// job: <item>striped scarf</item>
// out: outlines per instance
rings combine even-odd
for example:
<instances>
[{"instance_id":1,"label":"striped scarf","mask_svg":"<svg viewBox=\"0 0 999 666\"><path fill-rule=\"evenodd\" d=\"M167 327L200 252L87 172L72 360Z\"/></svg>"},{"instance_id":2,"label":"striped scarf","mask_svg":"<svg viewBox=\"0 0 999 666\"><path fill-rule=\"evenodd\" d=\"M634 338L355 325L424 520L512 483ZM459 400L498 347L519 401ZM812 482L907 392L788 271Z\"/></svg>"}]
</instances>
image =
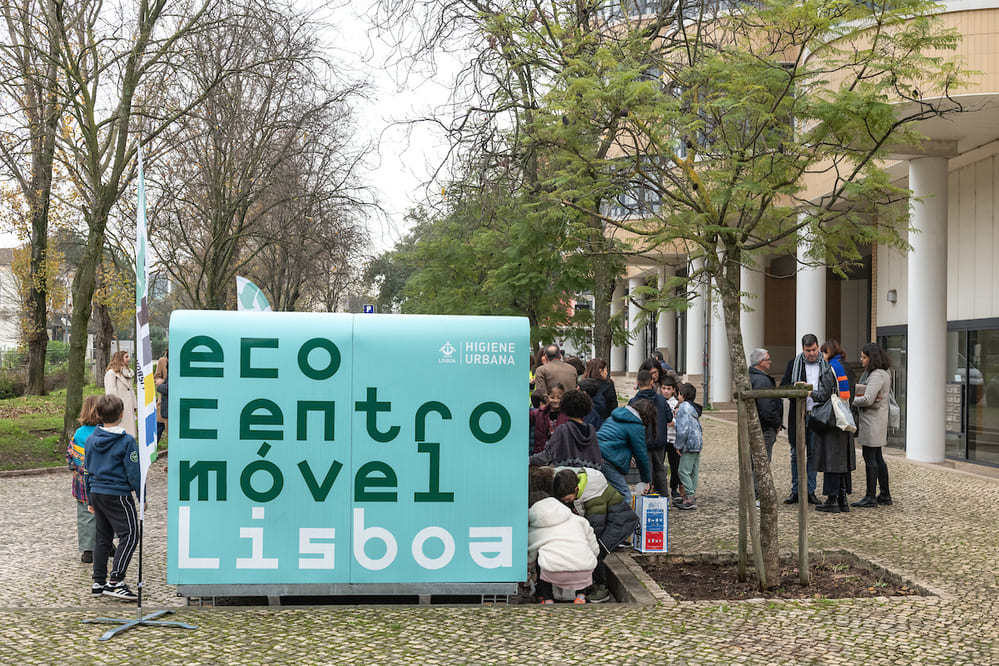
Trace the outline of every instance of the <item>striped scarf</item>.
<instances>
[{"instance_id":1,"label":"striped scarf","mask_svg":"<svg viewBox=\"0 0 999 666\"><path fill-rule=\"evenodd\" d=\"M804 355L799 353L796 357L793 364L791 378L792 384L798 382L802 382L806 381L805 367ZM819 377L823 374L829 366L823 355L820 352L818 361L820 366L820 370ZM818 388L816 385L813 389Z\"/></svg>"},{"instance_id":2,"label":"striped scarf","mask_svg":"<svg viewBox=\"0 0 999 666\"><path fill-rule=\"evenodd\" d=\"M847 401L851 399L849 384L844 368L841 361L842 356L836 356L829 361L829 365L833 371L836 377L838 390L840 398Z\"/></svg>"}]
</instances>

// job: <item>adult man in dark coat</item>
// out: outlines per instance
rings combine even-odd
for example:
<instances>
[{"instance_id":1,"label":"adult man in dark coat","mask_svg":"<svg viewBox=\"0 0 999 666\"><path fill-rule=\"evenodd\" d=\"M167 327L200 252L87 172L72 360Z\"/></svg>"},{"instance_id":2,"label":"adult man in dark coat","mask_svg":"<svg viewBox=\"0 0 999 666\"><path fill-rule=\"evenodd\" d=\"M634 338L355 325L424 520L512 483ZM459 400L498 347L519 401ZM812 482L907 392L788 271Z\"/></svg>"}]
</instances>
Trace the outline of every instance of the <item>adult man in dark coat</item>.
<instances>
[{"instance_id":1,"label":"adult man in dark coat","mask_svg":"<svg viewBox=\"0 0 999 666\"><path fill-rule=\"evenodd\" d=\"M799 382L810 383L814 388L818 388L823 362L817 337L813 334L805 334L801 339L802 353L789 361L779 386L792 386ZM796 400L790 400L788 420L788 438L790 443L792 488L788 497L784 501L785 505L798 503L799 494L796 441L797 430L796 409ZM819 504L815 494L816 484L816 471L814 455L814 432L807 427L808 416L806 416L805 442L806 448L807 494L808 503ZM806 414L811 411L813 403L812 398L806 398Z\"/></svg>"},{"instance_id":2,"label":"adult man in dark coat","mask_svg":"<svg viewBox=\"0 0 999 666\"><path fill-rule=\"evenodd\" d=\"M772 451L777 435L783 424L783 399L775 398L757 399L756 405L762 429L768 460L772 460ZM758 348L751 351L749 359L750 364L749 371L752 389L768 389L776 387L776 382L769 374L772 361L768 349ZM758 497L758 483L754 473L754 489Z\"/></svg>"},{"instance_id":3,"label":"adult man in dark coat","mask_svg":"<svg viewBox=\"0 0 999 666\"><path fill-rule=\"evenodd\" d=\"M549 388L560 383L566 392L576 388L578 374L576 368L560 359L560 350L557 344L550 344L544 349L543 365L535 370L535 390L540 392L544 395L548 394Z\"/></svg>"}]
</instances>

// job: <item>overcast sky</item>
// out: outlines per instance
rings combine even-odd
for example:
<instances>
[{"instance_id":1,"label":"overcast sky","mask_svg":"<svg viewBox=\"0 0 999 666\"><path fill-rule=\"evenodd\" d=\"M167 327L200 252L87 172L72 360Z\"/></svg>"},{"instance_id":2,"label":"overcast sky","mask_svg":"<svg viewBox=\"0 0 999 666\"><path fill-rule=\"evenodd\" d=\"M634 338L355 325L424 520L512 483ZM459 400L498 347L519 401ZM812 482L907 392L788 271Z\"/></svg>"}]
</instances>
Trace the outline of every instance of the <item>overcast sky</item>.
<instances>
[{"instance_id":1,"label":"overcast sky","mask_svg":"<svg viewBox=\"0 0 999 666\"><path fill-rule=\"evenodd\" d=\"M399 73L385 67L390 55L390 48L376 37L371 25L360 16L374 0L350 0L351 4L330 10L328 16L320 15L333 26L334 55L372 83L370 98L358 106L357 113L362 138L374 141L379 153L372 158L373 173L371 182L387 214L387 219L370 221L374 254L389 249L407 230L403 217L409 209L439 192L439 185L428 192L424 184L446 154L446 140L428 124L403 126L398 123L426 116L435 108L447 101L459 64L457 60L440 57L433 75L410 74L403 82ZM326 6L324 0L298 0L306 4Z\"/></svg>"}]
</instances>

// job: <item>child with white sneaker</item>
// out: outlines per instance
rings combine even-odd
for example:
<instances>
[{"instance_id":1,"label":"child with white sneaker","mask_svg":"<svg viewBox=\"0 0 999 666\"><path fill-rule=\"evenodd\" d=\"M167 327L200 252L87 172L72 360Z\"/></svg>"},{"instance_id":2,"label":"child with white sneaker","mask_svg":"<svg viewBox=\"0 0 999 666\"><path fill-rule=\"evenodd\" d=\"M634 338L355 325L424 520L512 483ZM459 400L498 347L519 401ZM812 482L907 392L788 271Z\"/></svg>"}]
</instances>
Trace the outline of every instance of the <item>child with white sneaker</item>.
<instances>
[{"instance_id":1,"label":"child with white sneaker","mask_svg":"<svg viewBox=\"0 0 999 666\"><path fill-rule=\"evenodd\" d=\"M140 473L137 441L121 427L123 401L115 395L105 395L98 398L97 409L102 425L97 427L86 441L84 465L84 475L90 511L95 515L96 537L93 557L92 592L94 596L106 596L132 602L138 598L123 581L131 558L138 543L137 514L132 493L140 493ZM107 565L115 534L119 538L108 581Z\"/></svg>"},{"instance_id":2,"label":"child with white sneaker","mask_svg":"<svg viewBox=\"0 0 999 666\"><path fill-rule=\"evenodd\" d=\"M697 412L693 402L696 397L696 388L689 383L681 383L676 394L679 401L675 415L676 429L675 449L680 455L678 469L681 498L673 502L679 509L696 509L695 493L698 486L699 458L703 442L703 435Z\"/></svg>"}]
</instances>

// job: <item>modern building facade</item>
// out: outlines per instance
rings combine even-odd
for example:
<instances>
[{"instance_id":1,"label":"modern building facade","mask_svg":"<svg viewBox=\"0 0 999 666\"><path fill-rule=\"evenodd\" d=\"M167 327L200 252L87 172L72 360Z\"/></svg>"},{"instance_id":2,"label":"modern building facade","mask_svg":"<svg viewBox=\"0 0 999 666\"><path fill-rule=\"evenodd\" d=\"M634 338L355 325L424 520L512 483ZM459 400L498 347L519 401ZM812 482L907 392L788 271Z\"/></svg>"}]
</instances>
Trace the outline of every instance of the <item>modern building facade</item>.
<instances>
[{"instance_id":1,"label":"modern building facade","mask_svg":"<svg viewBox=\"0 0 999 666\"><path fill-rule=\"evenodd\" d=\"M899 149L889 170L895 184L911 189L914 196L909 202L909 251L873 246L866 248L863 264L844 278L821 266L807 266L797 261L792 249L780 255L756 257L756 266L743 269L744 311L741 324L746 350L765 346L774 358L773 371L777 375L797 352L804 332L839 340L854 363L864 342L877 341L890 352L896 397L903 408L903 429L892 436L892 445L905 448L907 457L930 463L952 458L999 466L999 267L995 258L999 247L999 1L945 3L941 19L964 36L957 53L968 70L979 72L974 86L953 97L962 107L961 113L925 122L919 129L929 140L918 150ZM613 349L612 367L633 371L650 352L660 348L681 373L705 378L711 403L732 400L732 375L720 313L702 295L693 299L685 312L661 312L651 321L639 325L639 310L626 296L637 288L689 270L688 258L680 254L633 260L615 292L615 308L627 307L632 333L630 346ZM821 195L821 183L810 185L809 194Z\"/></svg>"}]
</instances>

